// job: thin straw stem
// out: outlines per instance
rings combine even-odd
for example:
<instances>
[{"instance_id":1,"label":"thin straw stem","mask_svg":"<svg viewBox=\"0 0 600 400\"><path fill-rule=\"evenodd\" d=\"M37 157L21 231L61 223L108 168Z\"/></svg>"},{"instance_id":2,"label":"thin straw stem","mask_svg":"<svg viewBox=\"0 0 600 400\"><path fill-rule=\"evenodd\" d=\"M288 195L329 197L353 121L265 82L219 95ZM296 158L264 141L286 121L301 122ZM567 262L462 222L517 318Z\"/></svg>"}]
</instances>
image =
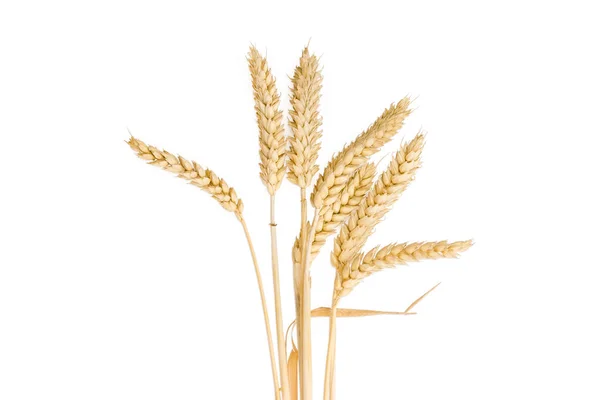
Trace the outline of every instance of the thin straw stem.
<instances>
[{"instance_id":1,"label":"thin straw stem","mask_svg":"<svg viewBox=\"0 0 600 400\"><path fill-rule=\"evenodd\" d=\"M258 286L260 294L264 320L267 336L273 379L276 400L280 400L279 381L277 370L272 336L269 319L266 299L261 274L259 269L258 262L247 225L242 215L238 214L238 218L243 228L251 255L253 262Z\"/></svg>"},{"instance_id":2,"label":"thin straw stem","mask_svg":"<svg viewBox=\"0 0 600 400\"><path fill-rule=\"evenodd\" d=\"M302 271L304 248L306 243L307 201L306 189L301 187L300 193L301 213L300 236L300 265L294 265L294 284L296 304L296 318L298 341L298 362L302 367L304 364L304 358L306 354L304 350L304 344L301 338L303 330L303 319L302 315L303 309L303 269ZM299 375L301 399L304 399L305 385L305 375L304 370L301 366L299 369Z\"/></svg>"},{"instance_id":3,"label":"thin straw stem","mask_svg":"<svg viewBox=\"0 0 600 400\"><path fill-rule=\"evenodd\" d=\"M306 242L306 238L307 232L306 233L307 213L307 197L305 188L301 188L300 193L301 213L300 236L300 265L298 266L294 265L294 287L296 291L296 303L297 321L299 321L299 316L301 308L301 297L300 295L302 290L301 286L302 278L302 269L301 271L304 243Z\"/></svg>"},{"instance_id":4,"label":"thin straw stem","mask_svg":"<svg viewBox=\"0 0 600 400\"><path fill-rule=\"evenodd\" d=\"M285 339L283 329L283 322L281 300L278 256L276 227L275 216L275 195L270 195L270 219L271 253L275 308L276 330L278 353L282 395L282 400L289 400L289 384L287 364L287 354L285 344Z\"/></svg>"},{"instance_id":5,"label":"thin straw stem","mask_svg":"<svg viewBox=\"0 0 600 400\"><path fill-rule=\"evenodd\" d=\"M336 337L337 331L336 332L337 303L337 299L334 297L332 304L329 325L329 335L324 382L324 400L334 400L335 394L334 395L335 367Z\"/></svg>"},{"instance_id":6,"label":"thin straw stem","mask_svg":"<svg viewBox=\"0 0 600 400\"><path fill-rule=\"evenodd\" d=\"M302 390L301 397L302 400L312 400L312 357L311 334L311 287L310 283L311 246L316 230L316 223L318 219L318 209L315 209L313 220L308 234L304 243L302 262L302 302L301 325L299 332L300 336L299 341L302 347L299 349L302 356L300 359L301 381L301 386Z\"/></svg>"}]
</instances>

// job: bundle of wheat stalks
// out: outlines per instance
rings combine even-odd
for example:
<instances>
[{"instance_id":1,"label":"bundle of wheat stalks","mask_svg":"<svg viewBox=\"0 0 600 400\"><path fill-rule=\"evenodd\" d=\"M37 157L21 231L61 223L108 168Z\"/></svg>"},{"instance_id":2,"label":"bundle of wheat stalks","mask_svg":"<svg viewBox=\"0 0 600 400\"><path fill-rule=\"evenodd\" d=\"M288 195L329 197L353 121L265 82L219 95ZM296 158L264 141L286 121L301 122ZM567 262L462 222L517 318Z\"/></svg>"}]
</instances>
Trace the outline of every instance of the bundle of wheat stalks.
<instances>
[{"instance_id":1,"label":"bundle of wheat stalks","mask_svg":"<svg viewBox=\"0 0 600 400\"><path fill-rule=\"evenodd\" d=\"M370 126L332 158L312 184L320 168L316 165L322 133L319 110L322 75L317 57L304 48L291 80L290 109L287 122L292 134L286 136L276 81L264 57L252 45L247 57L254 96L254 104L259 133L260 177L270 196L270 227L277 352L273 343L267 304L258 263L244 216L244 205L235 190L213 171L185 158L149 145L133 137L127 142L140 158L173 173L209 193L224 209L233 213L239 221L246 237L254 267L261 299L271 361L275 399L291 400L299 397L303 400L312 400L311 317L326 316L330 318L329 338L324 385L324 400L334 399L334 390L336 317L390 314L386 312L337 308L341 299L349 294L363 279L377 271L420 260L456 257L472 245L471 241L394 243L365 250L365 243L378 224L414 178L419 167L425 136L420 132L411 140L401 145L383 172L377 176L376 167L370 158L395 136L411 112L409 99L405 98L387 108ZM292 259L296 310L297 344L288 352L281 305L275 211L275 199L284 177L299 187L301 221L298 235L292 247ZM333 283L331 306L311 310L310 267L329 237L337 233L330 259L337 274ZM310 200L313 210L312 219L308 219L307 189L311 190ZM431 289L402 312L392 314L411 314L411 310Z\"/></svg>"}]
</instances>

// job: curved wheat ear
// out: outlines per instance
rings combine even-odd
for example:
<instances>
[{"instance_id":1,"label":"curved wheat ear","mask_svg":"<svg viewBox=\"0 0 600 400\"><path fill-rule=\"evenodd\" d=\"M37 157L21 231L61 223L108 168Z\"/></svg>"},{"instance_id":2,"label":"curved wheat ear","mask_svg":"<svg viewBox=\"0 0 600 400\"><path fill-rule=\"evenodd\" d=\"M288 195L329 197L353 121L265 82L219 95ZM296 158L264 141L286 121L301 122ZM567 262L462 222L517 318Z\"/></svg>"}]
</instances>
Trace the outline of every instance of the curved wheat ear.
<instances>
[{"instance_id":1,"label":"curved wheat ear","mask_svg":"<svg viewBox=\"0 0 600 400\"><path fill-rule=\"evenodd\" d=\"M274 195L281 184L285 171L285 146L284 127L282 123L282 113L279 108L280 98L275 86L276 82L268 66L266 59L252 45L247 58L253 86L257 124L259 129L260 163L260 176L270 195Z\"/></svg>"},{"instance_id":2,"label":"curved wheat ear","mask_svg":"<svg viewBox=\"0 0 600 400\"><path fill-rule=\"evenodd\" d=\"M289 113L289 125L293 134L289 139L289 147L287 153L288 159L287 163L288 171L287 178L294 184L304 189L311 184L313 177L319 169L316 163L321 145L319 141L322 135L320 128L322 121L319 112L320 91L322 86L322 76L316 55L309 55L308 47L305 47L300 58L299 63L294 72L290 97L291 109Z\"/></svg>"},{"instance_id":3,"label":"curved wheat ear","mask_svg":"<svg viewBox=\"0 0 600 400\"><path fill-rule=\"evenodd\" d=\"M368 157L375 153L385 144L390 141L402 126L405 119L411 112L408 108L411 102L407 97L395 104L392 104L367 130L362 133L351 143L345 146L342 151L333 157L318 178L311 195L311 201L316 210L335 202L340 192L355 171L365 163Z\"/></svg>"},{"instance_id":4,"label":"curved wheat ear","mask_svg":"<svg viewBox=\"0 0 600 400\"><path fill-rule=\"evenodd\" d=\"M471 240L447 243L447 241L392 244L386 246L382 248L376 247L365 254L360 254L342 268L337 271L335 286L337 299L350 293L355 286L368 276L378 271L413 262L430 259L449 258L457 258L460 253L469 249L473 244Z\"/></svg>"},{"instance_id":5,"label":"curved wheat ear","mask_svg":"<svg viewBox=\"0 0 600 400\"><path fill-rule=\"evenodd\" d=\"M180 156L176 156L166 151L157 149L156 147L146 145L143 141L131 137L127 142L140 158L148 161L148 164L154 165L171 172L178 174L179 177L187 180L192 184L211 194L214 199L218 201L221 206L227 210L235 213L239 219L243 211L243 202L237 195L234 189L229 186L226 182L209 169L202 167L193 161L191 162Z\"/></svg>"},{"instance_id":6,"label":"curved wheat ear","mask_svg":"<svg viewBox=\"0 0 600 400\"><path fill-rule=\"evenodd\" d=\"M382 173L373 187L359 205L350 215L347 221L342 227L334 243L334 249L331 256L331 263L338 269L342 268L358 254L375 227L414 178L416 171L420 165L420 158L424 143L424 137L420 132L413 140L406 144L395 154L386 171Z\"/></svg>"}]
</instances>

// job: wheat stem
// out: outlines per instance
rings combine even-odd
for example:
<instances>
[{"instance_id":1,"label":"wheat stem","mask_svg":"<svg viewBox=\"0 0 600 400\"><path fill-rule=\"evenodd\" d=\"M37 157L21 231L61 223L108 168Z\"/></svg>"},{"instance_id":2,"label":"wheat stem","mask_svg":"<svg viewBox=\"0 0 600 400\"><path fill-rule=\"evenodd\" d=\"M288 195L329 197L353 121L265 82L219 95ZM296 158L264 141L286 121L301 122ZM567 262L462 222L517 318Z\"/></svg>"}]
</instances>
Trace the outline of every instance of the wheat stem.
<instances>
[{"instance_id":1,"label":"wheat stem","mask_svg":"<svg viewBox=\"0 0 600 400\"><path fill-rule=\"evenodd\" d=\"M327 352L324 385L324 400L333 400L334 396L334 382L335 378L334 374L335 368L335 359L337 327L337 305L338 301L335 297L335 290L333 295L329 325L329 335Z\"/></svg>"},{"instance_id":2,"label":"wheat stem","mask_svg":"<svg viewBox=\"0 0 600 400\"><path fill-rule=\"evenodd\" d=\"M294 278L295 298L298 344L298 357L300 365L304 365L304 358L305 354L302 340L300 338L303 327L303 320L302 316L303 308L303 297L302 299L303 289L302 256L307 233L306 225L307 221L307 197L305 188L301 186L300 194L301 214L300 237L300 242L298 247L294 246L293 252L294 251L300 252L299 256L293 256L293 259L301 259L298 263L294 262ZM304 370L300 367L299 372L300 385L301 393L304 389Z\"/></svg>"},{"instance_id":3,"label":"wheat stem","mask_svg":"<svg viewBox=\"0 0 600 400\"><path fill-rule=\"evenodd\" d=\"M301 324L299 327L299 341L301 345L300 351L301 386L302 391L301 396L301 400L312 400L312 357L311 334L311 282L310 278L311 250L311 245L314 238L318 216L318 209L315 209L313 221L310 226L310 230L303 244L302 267L301 265L302 275L302 301Z\"/></svg>"},{"instance_id":4,"label":"wheat stem","mask_svg":"<svg viewBox=\"0 0 600 400\"><path fill-rule=\"evenodd\" d=\"M283 330L283 324L281 300L280 286L277 238L275 216L275 195L270 195L270 216L271 250L272 267L275 307L276 330L278 353L282 395L282 400L289 400L289 383L287 365L287 353L285 347L285 340Z\"/></svg>"},{"instance_id":5,"label":"wheat stem","mask_svg":"<svg viewBox=\"0 0 600 400\"><path fill-rule=\"evenodd\" d=\"M298 295L301 291L302 271L301 272L302 257L304 244L306 240L307 230L307 197L305 188L301 188L300 191L301 218L300 231L300 240L294 244L292 257L293 261L294 275L294 284ZM299 310L299 302L296 303L297 311Z\"/></svg>"},{"instance_id":6,"label":"wheat stem","mask_svg":"<svg viewBox=\"0 0 600 400\"><path fill-rule=\"evenodd\" d=\"M265 293L261 275L259 268L257 259L251 237L247 227L244 217L240 215L238 218L243 228L251 255L253 262L258 286L260 294L264 320L267 336L273 379L275 390L275 399L280 400L279 382L276 364L275 354L271 330Z\"/></svg>"}]
</instances>

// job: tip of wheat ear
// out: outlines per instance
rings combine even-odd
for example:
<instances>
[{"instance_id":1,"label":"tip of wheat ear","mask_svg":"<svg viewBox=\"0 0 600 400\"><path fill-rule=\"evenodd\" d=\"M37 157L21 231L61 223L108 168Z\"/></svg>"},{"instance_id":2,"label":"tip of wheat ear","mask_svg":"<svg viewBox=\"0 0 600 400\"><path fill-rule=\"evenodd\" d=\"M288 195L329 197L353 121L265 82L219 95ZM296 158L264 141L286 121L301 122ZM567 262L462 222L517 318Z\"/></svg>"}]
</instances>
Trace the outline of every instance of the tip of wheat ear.
<instances>
[{"instance_id":1,"label":"tip of wheat ear","mask_svg":"<svg viewBox=\"0 0 600 400\"><path fill-rule=\"evenodd\" d=\"M168 152L146 144L142 141L131 136L127 143L140 159L146 160L150 164L176 174L181 178L186 180L208 193L224 208L229 211L233 212L240 218L243 211L243 202L237 195L234 189L227 184L224 180L211 170L203 167L194 162Z\"/></svg>"},{"instance_id":2,"label":"tip of wheat ear","mask_svg":"<svg viewBox=\"0 0 600 400\"><path fill-rule=\"evenodd\" d=\"M281 184L285 173L285 151L286 143L282 121L282 112L279 107L280 98L276 88L276 82L266 61L254 46L251 45L247 58L253 88L256 116L259 134L260 177L268 191L273 196Z\"/></svg>"},{"instance_id":3,"label":"tip of wheat ear","mask_svg":"<svg viewBox=\"0 0 600 400\"><path fill-rule=\"evenodd\" d=\"M314 207L319 209L325 205L333 203L353 173L367 161L368 157L380 150L382 146L390 141L402 126L405 119L411 114L409 98L404 98L384 111L381 115L368 129L363 132L351 143L346 146L332 158L316 182L311 195L311 201Z\"/></svg>"}]
</instances>

